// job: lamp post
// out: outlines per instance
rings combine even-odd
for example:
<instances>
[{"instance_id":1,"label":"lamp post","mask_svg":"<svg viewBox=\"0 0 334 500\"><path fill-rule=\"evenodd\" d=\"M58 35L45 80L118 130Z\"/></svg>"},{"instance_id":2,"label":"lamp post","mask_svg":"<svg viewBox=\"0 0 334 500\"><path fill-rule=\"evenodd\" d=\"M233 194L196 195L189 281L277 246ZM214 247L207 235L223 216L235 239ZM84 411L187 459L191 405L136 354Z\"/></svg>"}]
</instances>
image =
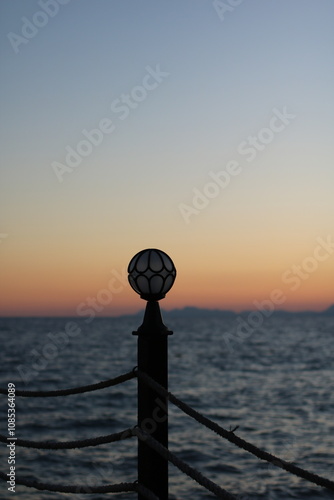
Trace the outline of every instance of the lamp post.
<instances>
[{"instance_id":1,"label":"lamp post","mask_svg":"<svg viewBox=\"0 0 334 500\"><path fill-rule=\"evenodd\" d=\"M172 286L176 276L176 270L172 261L165 252L155 249L146 249L136 254L129 263L128 269L130 286L147 302L143 323L134 334L138 336L138 369L151 377L168 390L168 335L172 334L163 323L158 301L162 299ZM167 399L160 396L139 378L138 383L138 425L140 429L149 434L168 449L168 418ZM168 500L168 461L147 445L144 439L138 439L138 482L153 492L161 500ZM139 494L138 499L142 500L146 497Z\"/></svg>"}]
</instances>

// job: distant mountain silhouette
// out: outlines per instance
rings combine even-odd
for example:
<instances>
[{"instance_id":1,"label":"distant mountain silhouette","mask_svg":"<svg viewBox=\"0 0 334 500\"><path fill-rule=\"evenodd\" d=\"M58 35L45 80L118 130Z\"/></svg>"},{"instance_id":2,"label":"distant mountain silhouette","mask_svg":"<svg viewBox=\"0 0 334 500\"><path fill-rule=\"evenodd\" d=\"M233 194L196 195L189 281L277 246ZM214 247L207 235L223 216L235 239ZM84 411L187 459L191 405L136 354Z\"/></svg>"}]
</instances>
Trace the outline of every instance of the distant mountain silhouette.
<instances>
[{"instance_id":1,"label":"distant mountain silhouette","mask_svg":"<svg viewBox=\"0 0 334 500\"><path fill-rule=\"evenodd\" d=\"M257 311L257 309L251 310L245 310L238 313L231 310L217 309L200 308L192 306L187 306L180 309L165 310L161 306L163 316L167 318L200 318L219 317L227 319L232 319L238 316L246 316L252 312ZM315 311L309 310L293 312L295 311L277 310L273 311L270 316L279 316L283 317L298 316L334 316L334 304L324 311ZM135 318L141 318L144 310L140 310L134 314L122 315L124 317Z\"/></svg>"},{"instance_id":2,"label":"distant mountain silhouette","mask_svg":"<svg viewBox=\"0 0 334 500\"><path fill-rule=\"evenodd\" d=\"M249 314L255 310L246 310L239 313L229 310L200 308L196 307L188 306L181 309L175 309L168 311L163 310L164 316L181 317L190 317L194 318L198 317L219 316L227 318L232 318L239 315L244 316ZM295 311L277 310L273 311L272 315L287 316L297 315L301 316L310 315L317 315L334 316L334 304L327 309L321 312L309 310L301 311L293 312Z\"/></svg>"},{"instance_id":3,"label":"distant mountain silhouette","mask_svg":"<svg viewBox=\"0 0 334 500\"><path fill-rule=\"evenodd\" d=\"M319 314L322 314L330 316L334 316L334 304L331 306L323 312Z\"/></svg>"},{"instance_id":4,"label":"distant mountain silhouette","mask_svg":"<svg viewBox=\"0 0 334 500\"><path fill-rule=\"evenodd\" d=\"M214 309L210 309L188 306L181 309L175 309L168 311L163 311L164 315L170 315L174 317L199 317L216 315L220 316L229 317L233 318L236 314L235 312L228 310Z\"/></svg>"}]
</instances>

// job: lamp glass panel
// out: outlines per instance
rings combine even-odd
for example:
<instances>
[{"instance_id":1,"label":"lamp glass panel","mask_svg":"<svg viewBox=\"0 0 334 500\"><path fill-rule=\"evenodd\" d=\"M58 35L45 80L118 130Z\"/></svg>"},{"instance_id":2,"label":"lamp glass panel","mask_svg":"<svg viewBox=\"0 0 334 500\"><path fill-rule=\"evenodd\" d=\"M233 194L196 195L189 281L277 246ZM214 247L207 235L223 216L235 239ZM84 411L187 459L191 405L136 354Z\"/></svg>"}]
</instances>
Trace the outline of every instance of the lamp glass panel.
<instances>
[{"instance_id":1,"label":"lamp glass panel","mask_svg":"<svg viewBox=\"0 0 334 500\"><path fill-rule=\"evenodd\" d=\"M163 268L163 262L161 256L158 252L154 251L152 251L150 257L150 268L155 272L160 272Z\"/></svg>"},{"instance_id":2,"label":"lamp glass panel","mask_svg":"<svg viewBox=\"0 0 334 500\"><path fill-rule=\"evenodd\" d=\"M150 279L150 285L151 293L154 294L159 294L163 289L163 287L164 281L162 277L158 275L154 276Z\"/></svg>"},{"instance_id":3,"label":"lamp glass panel","mask_svg":"<svg viewBox=\"0 0 334 500\"><path fill-rule=\"evenodd\" d=\"M147 270L149 263L148 261L149 257L149 252L145 252L141 255L140 255L136 262L136 268L138 271L139 272L144 272Z\"/></svg>"}]
</instances>

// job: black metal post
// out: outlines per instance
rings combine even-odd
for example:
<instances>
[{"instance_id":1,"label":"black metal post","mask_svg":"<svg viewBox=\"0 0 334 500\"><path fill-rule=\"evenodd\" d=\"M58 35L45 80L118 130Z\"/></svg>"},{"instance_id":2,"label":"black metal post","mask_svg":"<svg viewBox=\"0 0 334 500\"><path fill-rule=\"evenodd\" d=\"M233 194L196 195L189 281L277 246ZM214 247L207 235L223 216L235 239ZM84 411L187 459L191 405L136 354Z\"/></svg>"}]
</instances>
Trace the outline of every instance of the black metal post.
<instances>
[{"instance_id":1,"label":"black metal post","mask_svg":"<svg viewBox=\"0 0 334 500\"><path fill-rule=\"evenodd\" d=\"M162 322L159 303L155 301L148 301L145 312L143 323L133 335L138 335L138 369L147 374L168 390L168 335L172 334ZM168 400L159 395L138 377L138 425L141 430L149 434L168 449ZM146 444L145 440L138 438L138 482L150 490L162 500L168 500L168 461L163 458L155 451ZM145 500L145 496L138 494L138 500Z\"/></svg>"}]
</instances>

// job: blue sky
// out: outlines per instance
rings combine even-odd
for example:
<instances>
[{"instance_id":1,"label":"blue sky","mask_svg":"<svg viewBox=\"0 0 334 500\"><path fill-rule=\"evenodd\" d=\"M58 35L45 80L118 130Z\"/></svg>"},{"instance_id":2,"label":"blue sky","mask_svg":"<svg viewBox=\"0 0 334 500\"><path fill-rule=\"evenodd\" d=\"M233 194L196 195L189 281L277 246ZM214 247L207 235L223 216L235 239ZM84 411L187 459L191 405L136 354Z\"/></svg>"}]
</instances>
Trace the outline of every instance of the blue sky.
<instances>
[{"instance_id":1,"label":"blue sky","mask_svg":"<svg viewBox=\"0 0 334 500\"><path fill-rule=\"evenodd\" d=\"M19 272L26 277L36 275L42 261L45 280L35 285L34 296L48 295L47 269L64 267L67 280L75 283L80 273L86 291L98 288L108 267L120 267L133 253L147 246L160 246L171 253L185 270L184 279L189 279L192 264L197 263L208 277L208 289L213 275L209 264L203 265L203 257L213 264L223 254L222 274L227 273L237 254L242 272L273 268L282 272L297 259L303 259L312 251L317 237L333 232L333 188L334 180L332 138L334 80L333 76L334 6L330 0L244 1L229 9L221 20L213 2L196 0L148 0L42 1L12 0L0 3L1 65L1 165L0 233L9 235L1 243L1 257L7 270L3 281L24 300L27 290L20 285ZM209 171L219 172L232 159L242 164L242 172L202 210L185 220L179 206L191 206L195 188L201 191L210 180ZM114 128L71 173L63 173L60 183L53 167L54 162L65 163L67 147L74 148L85 138L81 131L95 129L104 118L112 121ZM275 108L295 116L250 162L238 152L239 145L269 126ZM148 67L165 75L130 112L124 121L111 108L111 103L142 85ZM27 21L46 25L35 28L26 43L13 43L13 34L23 36ZM312 302L307 292L304 299L296 298L294 303ZM187 300L180 295L179 304Z\"/></svg>"}]
</instances>

